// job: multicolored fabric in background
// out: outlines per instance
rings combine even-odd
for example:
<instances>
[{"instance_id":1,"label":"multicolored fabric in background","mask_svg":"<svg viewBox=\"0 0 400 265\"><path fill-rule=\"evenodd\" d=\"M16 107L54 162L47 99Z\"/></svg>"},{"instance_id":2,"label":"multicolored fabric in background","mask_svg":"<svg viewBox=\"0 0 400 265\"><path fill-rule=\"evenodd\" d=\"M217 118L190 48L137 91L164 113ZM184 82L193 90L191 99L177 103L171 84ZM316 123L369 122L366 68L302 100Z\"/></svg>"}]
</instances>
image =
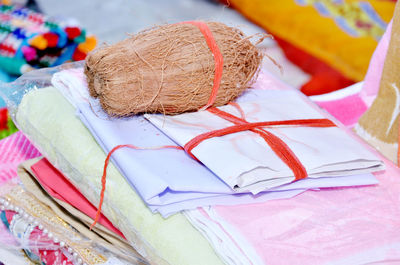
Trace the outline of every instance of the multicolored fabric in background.
<instances>
[{"instance_id":1,"label":"multicolored fabric in background","mask_svg":"<svg viewBox=\"0 0 400 265\"><path fill-rule=\"evenodd\" d=\"M0 81L9 82L13 80L18 76L32 69L44 67L55 66L68 61L77 61L85 59L86 55L96 46L97 41L95 37L87 34L85 30L69 20L62 20L49 17L25 7L15 6L7 4L0 2ZM9 135L17 131L17 129L9 117L5 108L5 104L0 97L0 139L4 138Z\"/></svg>"},{"instance_id":2,"label":"multicolored fabric in background","mask_svg":"<svg viewBox=\"0 0 400 265\"><path fill-rule=\"evenodd\" d=\"M2 139L14 133L18 130L12 121L8 114L8 110L5 108L1 108L0 111L0 139Z\"/></svg>"},{"instance_id":3,"label":"multicolored fabric in background","mask_svg":"<svg viewBox=\"0 0 400 265\"><path fill-rule=\"evenodd\" d=\"M330 92L348 86L354 82L363 80L367 70L370 58L377 44L393 14L395 1L389 0L284 0L277 1L273 0L230 0L229 3L252 21L258 24L274 35L288 57L306 71L312 74L313 78L303 86L303 92L309 95L315 95Z\"/></svg>"},{"instance_id":4,"label":"multicolored fabric in background","mask_svg":"<svg viewBox=\"0 0 400 265\"><path fill-rule=\"evenodd\" d=\"M49 17L27 8L8 5L0 5L0 68L10 74L19 75L31 69L32 67L37 68L59 65L67 61L77 61L85 59L87 53L96 47L96 37L87 35L86 30L78 26L70 20L62 20Z\"/></svg>"}]
</instances>

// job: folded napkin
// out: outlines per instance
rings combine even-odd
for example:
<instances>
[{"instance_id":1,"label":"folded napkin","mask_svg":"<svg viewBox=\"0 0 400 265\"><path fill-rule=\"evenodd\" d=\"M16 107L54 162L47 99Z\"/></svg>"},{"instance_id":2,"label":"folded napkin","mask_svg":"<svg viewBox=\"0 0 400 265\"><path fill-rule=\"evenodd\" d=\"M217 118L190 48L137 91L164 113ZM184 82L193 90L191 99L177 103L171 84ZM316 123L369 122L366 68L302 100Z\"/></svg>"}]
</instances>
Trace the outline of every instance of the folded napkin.
<instances>
[{"instance_id":1,"label":"folded napkin","mask_svg":"<svg viewBox=\"0 0 400 265\"><path fill-rule=\"evenodd\" d=\"M289 183L295 180L294 173L274 152L262 137L250 131L245 131L208 139L198 144L191 153L235 191L257 193ZM336 127L320 128L299 126L272 126L263 128L275 135L285 142L298 158L305 168L309 178L316 178L330 176L344 176L377 171L384 168L383 162L376 156L351 137L343 129ZM310 119L323 119L326 118L302 97L298 91L292 90L281 91L277 90L264 90L256 100L242 102L238 103L248 122L259 122ZM167 116L156 114L146 114L145 117L180 145L184 146L195 137L204 133L229 127L234 124L208 111L200 111L172 116ZM238 117L242 117L240 111L232 105L227 105L218 109Z\"/></svg>"},{"instance_id":2,"label":"folded napkin","mask_svg":"<svg viewBox=\"0 0 400 265\"><path fill-rule=\"evenodd\" d=\"M202 164L192 159L184 152L180 150L126 150L119 150L112 156L114 162L133 187L141 196L151 210L160 212L164 217L184 209L192 209L199 206L214 205L230 205L247 203L262 202L275 199L290 198L308 189L314 189L323 187L365 185L377 183L372 175L359 175L346 179L342 177L317 179L305 179L294 184L278 187L268 192L264 192L255 197L250 194L238 194ZM117 145L126 144L131 144L143 147L150 147L176 144L141 116L121 119L110 119L102 110L97 102L89 97L85 79L81 70L74 69L60 72L54 75L52 82L72 104L78 108L78 116L94 136L101 147L108 152ZM239 101L247 101L268 96L268 92L264 90L253 90L241 97ZM281 85L272 82L277 88ZM157 167L153 167L156 162Z\"/></svg>"}]
</instances>

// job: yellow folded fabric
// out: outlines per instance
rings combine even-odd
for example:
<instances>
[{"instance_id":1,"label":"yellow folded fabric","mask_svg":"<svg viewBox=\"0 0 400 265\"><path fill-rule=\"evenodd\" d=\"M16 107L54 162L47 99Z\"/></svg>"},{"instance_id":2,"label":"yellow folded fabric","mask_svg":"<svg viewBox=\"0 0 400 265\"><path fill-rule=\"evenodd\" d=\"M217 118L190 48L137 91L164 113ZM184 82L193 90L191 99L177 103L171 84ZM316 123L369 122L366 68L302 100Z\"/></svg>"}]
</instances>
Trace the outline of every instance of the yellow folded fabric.
<instances>
[{"instance_id":1,"label":"yellow folded fabric","mask_svg":"<svg viewBox=\"0 0 400 265\"><path fill-rule=\"evenodd\" d=\"M384 32L386 23L390 22L394 9L395 2L391 1L371 0L360 1L352 0L333 1L328 0L229 0L231 4L248 18L266 29L273 34L303 50L334 68L350 79L359 81L363 79L367 70L369 61L380 37Z\"/></svg>"}]
</instances>

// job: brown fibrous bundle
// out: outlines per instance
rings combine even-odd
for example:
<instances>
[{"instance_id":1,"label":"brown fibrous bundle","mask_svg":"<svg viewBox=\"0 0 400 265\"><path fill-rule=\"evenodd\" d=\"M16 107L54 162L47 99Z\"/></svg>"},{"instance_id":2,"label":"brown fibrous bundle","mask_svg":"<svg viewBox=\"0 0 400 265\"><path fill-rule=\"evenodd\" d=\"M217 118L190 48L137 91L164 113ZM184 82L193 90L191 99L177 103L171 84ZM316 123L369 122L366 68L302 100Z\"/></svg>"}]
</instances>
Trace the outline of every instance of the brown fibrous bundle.
<instances>
[{"instance_id":1,"label":"brown fibrous bundle","mask_svg":"<svg viewBox=\"0 0 400 265\"><path fill-rule=\"evenodd\" d=\"M99 99L102 108L111 116L128 116L143 113L162 113L170 115L191 111L197 111L207 104L212 90L215 72L215 64L213 54L207 44L204 36L197 27L191 24L169 24L155 27L141 32L115 44L101 47L90 53L86 59L85 69L90 95ZM217 22L206 22L209 27L223 57L223 72L217 95L213 106L223 106L238 97L243 91L250 87L255 79L264 54L240 30ZM263 36L257 41L262 41Z\"/></svg>"}]
</instances>

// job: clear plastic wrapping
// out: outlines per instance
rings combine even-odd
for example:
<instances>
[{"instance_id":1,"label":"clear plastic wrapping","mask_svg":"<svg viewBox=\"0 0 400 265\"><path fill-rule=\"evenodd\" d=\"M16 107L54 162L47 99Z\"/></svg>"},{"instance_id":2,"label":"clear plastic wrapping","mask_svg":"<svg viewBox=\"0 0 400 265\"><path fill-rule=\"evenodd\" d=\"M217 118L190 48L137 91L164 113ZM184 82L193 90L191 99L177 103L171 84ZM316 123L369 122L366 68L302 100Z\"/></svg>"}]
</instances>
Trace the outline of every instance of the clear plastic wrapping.
<instances>
[{"instance_id":1,"label":"clear plastic wrapping","mask_svg":"<svg viewBox=\"0 0 400 265\"><path fill-rule=\"evenodd\" d=\"M83 62L67 64L56 67L37 70L25 74L12 83L0 85L0 94L6 102L12 118L16 125L51 163L64 174L75 187L94 205L98 205L101 186L101 177L106 155L83 124L74 114L76 110L52 85L51 80L54 73L63 70L83 67ZM103 205L103 213L125 236L129 242L137 251L143 257L151 264L222 264L222 262L208 242L190 223L182 214L171 216L167 221L157 214L153 214L114 166L110 164L107 175L107 186L105 198Z\"/></svg>"},{"instance_id":2,"label":"clear plastic wrapping","mask_svg":"<svg viewBox=\"0 0 400 265\"><path fill-rule=\"evenodd\" d=\"M73 265L88 264L114 264L124 265L129 263L111 253L103 246L84 236L58 216L46 205L38 201L33 195L26 191L20 186L16 185L6 194L0 198L0 217L1 221L0 228L1 233L0 242L4 250L22 250L26 257L34 263L44 262L48 265L67 264Z\"/></svg>"},{"instance_id":3,"label":"clear plastic wrapping","mask_svg":"<svg viewBox=\"0 0 400 265\"><path fill-rule=\"evenodd\" d=\"M5 100L11 116L16 125L29 139L42 154L50 160L52 164L67 176L78 187L82 188L85 177L63 156L62 152L58 150L57 146L53 145L44 134L37 130L37 125L30 123L29 118L22 114L18 116L18 109L25 95L41 89L50 87L52 75L59 71L73 68L82 67L82 62L77 62L50 68L46 68L29 72L25 74L12 83L1 83L0 95ZM29 244L29 249L52 251L64 250L60 246L59 241L57 245L51 240L34 240L36 245L32 245L32 242L23 242L14 238L17 237L18 231L12 231L7 228L9 235L1 239L1 243L8 248L26 251ZM78 233L72 235L70 231L62 228L62 226L53 226L55 225L47 222L46 226L50 226L50 229L45 230L47 235L48 230L55 230L65 236L72 238L72 245L90 246L100 249L102 253L107 253L108 250L103 246L96 244ZM22 215L15 211L15 207L23 212L23 207L13 206L9 208L2 204L3 212L11 216L10 219L24 222L23 226L26 228L31 225ZM140 256L135 253L124 253L130 261L136 260L135 264L146 264L147 262ZM22 187L17 186L7 194L11 195L19 192L25 196L31 194L25 191ZM94 187L84 188L86 190L91 190L94 198L98 193L98 188ZM33 261L41 254L37 251L29 254ZM56 259L54 264L62 264L61 256L60 259ZM114 216L119 216L117 207L114 211ZM6 194L2 200L10 201ZM4 223L1 231L5 236L4 229ZM104 262L99 261L92 264L100 264ZM119 263L114 260L115 264L125 264ZM47 115L44 111L41 115ZM123 221L117 223L123 225ZM68 225L69 229L75 229ZM69 257L69 253L64 253ZM134 245L138 244L135 240ZM33 104L38 104L38 101Z\"/></svg>"},{"instance_id":4,"label":"clear plastic wrapping","mask_svg":"<svg viewBox=\"0 0 400 265\"><path fill-rule=\"evenodd\" d=\"M14 122L17 123L15 116L18 106L21 102L22 98L30 91L46 87L51 86L51 80L54 73L64 70L74 68L83 67L83 62L76 62L72 63L63 64L59 66L50 68L44 68L28 72L23 75L13 82L7 83L1 83L0 88L0 95L6 103Z\"/></svg>"}]
</instances>

